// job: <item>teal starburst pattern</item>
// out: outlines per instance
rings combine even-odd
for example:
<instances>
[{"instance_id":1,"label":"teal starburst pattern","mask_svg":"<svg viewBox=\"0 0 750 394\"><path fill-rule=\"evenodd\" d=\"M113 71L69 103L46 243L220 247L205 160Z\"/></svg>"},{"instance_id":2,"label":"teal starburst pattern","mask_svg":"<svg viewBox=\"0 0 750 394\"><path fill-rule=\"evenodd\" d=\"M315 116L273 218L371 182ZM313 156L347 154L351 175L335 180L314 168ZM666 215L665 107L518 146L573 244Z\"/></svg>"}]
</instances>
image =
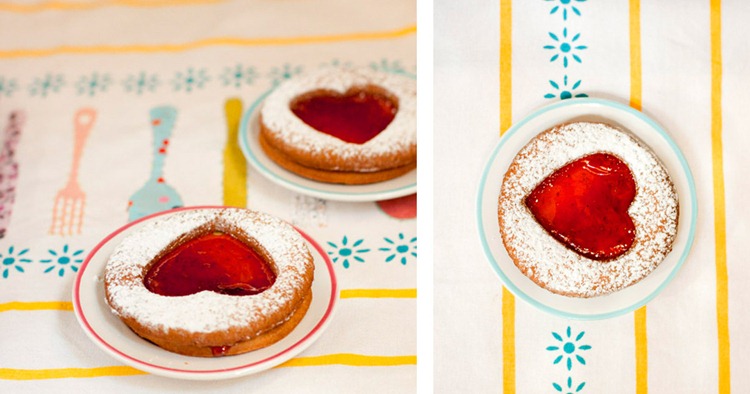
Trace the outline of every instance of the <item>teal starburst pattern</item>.
<instances>
[{"instance_id":1,"label":"teal starburst pattern","mask_svg":"<svg viewBox=\"0 0 750 394\"><path fill-rule=\"evenodd\" d=\"M384 239L390 246L379 248L380 251L389 253L385 260L386 263L390 262L397 259L402 265L406 265L408 260L412 257L417 258L417 236L407 240L403 233L399 233L397 239L392 239L385 237Z\"/></svg>"},{"instance_id":2,"label":"teal starburst pattern","mask_svg":"<svg viewBox=\"0 0 750 394\"><path fill-rule=\"evenodd\" d=\"M579 80L572 84L572 86L568 86L568 76L565 74L562 84L560 84L553 80L549 80L549 83L555 91L548 93L543 96L547 99L551 99L558 98L561 100L569 99L574 97L579 98L584 97L588 97L588 95L583 93L575 93L575 90L579 88L582 82L583 81Z\"/></svg>"},{"instance_id":3,"label":"teal starburst pattern","mask_svg":"<svg viewBox=\"0 0 750 394\"><path fill-rule=\"evenodd\" d=\"M22 264L32 263L32 260L22 256L27 255L29 248L18 251L17 252L15 246L10 246L7 253L0 253L0 259L2 271L2 278L7 279L11 272L25 273L25 270Z\"/></svg>"},{"instance_id":4,"label":"teal starburst pattern","mask_svg":"<svg viewBox=\"0 0 750 394\"><path fill-rule=\"evenodd\" d=\"M258 75L255 68L251 66L246 66L239 64L232 67L225 67L219 77L223 84L223 86L234 86L235 88L239 88L244 85L251 85L257 79Z\"/></svg>"},{"instance_id":5,"label":"teal starburst pattern","mask_svg":"<svg viewBox=\"0 0 750 394\"><path fill-rule=\"evenodd\" d=\"M568 372L573 368L573 358L582 365L586 364L585 358L581 355L581 351L586 351L591 349L591 345L583 345L579 344L585 333L583 330L573 338L571 335L571 328L569 325L565 332L565 338L561 335L552 331L552 335L556 341L560 342L560 344L546 347L546 350L555 353L561 353L554 359L553 364L559 364L564 358L566 361L566 365Z\"/></svg>"},{"instance_id":6,"label":"teal starburst pattern","mask_svg":"<svg viewBox=\"0 0 750 394\"><path fill-rule=\"evenodd\" d=\"M56 74L48 73L43 76L34 78L28 88L29 94L33 96L47 97L51 93L58 93L65 84L65 80L63 74Z\"/></svg>"},{"instance_id":7,"label":"teal starburst pattern","mask_svg":"<svg viewBox=\"0 0 750 394\"><path fill-rule=\"evenodd\" d=\"M404 66L397 60L389 60L384 58L377 62L371 62L369 65L370 68L376 71L379 71L395 73L400 73L402 74L407 72Z\"/></svg>"},{"instance_id":8,"label":"teal starburst pattern","mask_svg":"<svg viewBox=\"0 0 750 394\"><path fill-rule=\"evenodd\" d=\"M585 386L586 382L582 382L574 387L572 377L568 377L565 386L557 383L552 383L553 388L558 392L568 394L572 394L579 393Z\"/></svg>"},{"instance_id":9,"label":"teal starburst pattern","mask_svg":"<svg viewBox=\"0 0 750 394\"><path fill-rule=\"evenodd\" d=\"M563 20L568 20L568 10L573 11L571 12L578 16L581 16L581 13L578 7L575 6L575 3L582 3L587 0L543 0L547 2L552 2L554 5L550 11L550 15L556 14L559 11L563 18Z\"/></svg>"},{"instance_id":10,"label":"teal starburst pattern","mask_svg":"<svg viewBox=\"0 0 750 394\"><path fill-rule=\"evenodd\" d=\"M344 69L352 68L353 64L349 61L342 61L337 58L335 58L328 62L326 62L321 64L320 67L345 68Z\"/></svg>"},{"instance_id":11,"label":"teal starburst pattern","mask_svg":"<svg viewBox=\"0 0 750 394\"><path fill-rule=\"evenodd\" d=\"M197 69L190 67L183 71L177 71L172 81L172 84L174 91L180 91L184 90L185 92L189 93L197 89L203 89L210 80L206 69L204 68Z\"/></svg>"},{"instance_id":12,"label":"teal starburst pattern","mask_svg":"<svg viewBox=\"0 0 750 394\"><path fill-rule=\"evenodd\" d=\"M569 58L572 58L575 62L582 63L582 59L579 55L580 51L587 49L587 46L578 44L576 43L580 38L581 34L579 33L569 37L567 28L564 28L562 34L558 36L558 35L548 31L548 34L554 43L550 45L545 45L543 48L547 50L552 50L554 53L550 59L550 63L562 58L563 67L567 68L569 64Z\"/></svg>"},{"instance_id":13,"label":"teal starburst pattern","mask_svg":"<svg viewBox=\"0 0 750 394\"><path fill-rule=\"evenodd\" d=\"M369 249L360 247L364 240L360 239L349 245L349 241L347 237L343 236L340 246L332 242L326 242L332 249L327 252L329 256L331 256L334 263L340 262L344 268L348 268L351 266L351 262L355 261L363 264L365 261L360 255L371 251Z\"/></svg>"},{"instance_id":14,"label":"teal starburst pattern","mask_svg":"<svg viewBox=\"0 0 750 394\"><path fill-rule=\"evenodd\" d=\"M78 272L79 266L77 265L83 262L83 249L72 251L66 243L59 252L49 248L48 252L52 257L48 259L39 260L40 263L51 265L45 269L43 273L57 272L58 276L63 277L67 269L70 269L73 273Z\"/></svg>"},{"instance_id":15,"label":"teal starburst pattern","mask_svg":"<svg viewBox=\"0 0 750 394\"><path fill-rule=\"evenodd\" d=\"M17 80L14 78L7 78L0 75L0 95L3 95L7 97L11 97L12 95L18 88Z\"/></svg>"},{"instance_id":16,"label":"teal starburst pattern","mask_svg":"<svg viewBox=\"0 0 750 394\"><path fill-rule=\"evenodd\" d=\"M122 85L125 91L129 93L134 93L138 95L141 95L146 92L155 92L160 84L159 76L155 74L150 74L144 71L138 73L129 75L123 80Z\"/></svg>"},{"instance_id":17,"label":"teal starburst pattern","mask_svg":"<svg viewBox=\"0 0 750 394\"><path fill-rule=\"evenodd\" d=\"M280 67L275 67L269 72L268 76L273 82L274 86L275 86L286 80L290 79L294 76L300 74L303 70L303 66L293 66L287 63Z\"/></svg>"},{"instance_id":18,"label":"teal starburst pattern","mask_svg":"<svg viewBox=\"0 0 750 394\"><path fill-rule=\"evenodd\" d=\"M109 74L101 74L94 72L89 75L84 75L79 78L75 84L76 91L78 95L86 95L91 97L96 95L98 93L106 92L112 81Z\"/></svg>"}]
</instances>

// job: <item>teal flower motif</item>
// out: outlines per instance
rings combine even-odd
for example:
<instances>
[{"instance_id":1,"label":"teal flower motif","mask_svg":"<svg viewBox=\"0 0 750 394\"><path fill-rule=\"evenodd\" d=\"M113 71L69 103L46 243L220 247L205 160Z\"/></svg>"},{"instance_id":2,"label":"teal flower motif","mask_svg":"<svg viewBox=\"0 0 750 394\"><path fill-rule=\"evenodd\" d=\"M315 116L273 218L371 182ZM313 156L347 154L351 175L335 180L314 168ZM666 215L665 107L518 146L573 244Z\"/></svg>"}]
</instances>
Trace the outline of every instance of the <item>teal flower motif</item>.
<instances>
[{"instance_id":1,"label":"teal flower motif","mask_svg":"<svg viewBox=\"0 0 750 394\"><path fill-rule=\"evenodd\" d=\"M335 250L327 251L328 255L332 256L332 260L334 263L341 261L344 268L350 268L350 259L364 264L365 260L358 255L369 252L371 250L365 248L359 249L355 249L363 243L363 239L358 240L348 246L348 238L344 236L341 243L341 247L332 242L326 242Z\"/></svg>"},{"instance_id":2,"label":"teal flower motif","mask_svg":"<svg viewBox=\"0 0 750 394\"><path fill-rule=\"evenodd\" d=\"M561 100L569 99L574 97L579 98L584 97L588 97L588 95L583 93L579 93L575 94L575 90L580 86L582 81L580 79L576 82L570 87L568 87L568 77L569 76L565 75L563 81L562 86L553 80L549 80L550 85L555 89L555 92L545 94L544 98L551 99L558 98Z\"/></svg>"},{"instance_id":3,"label":"teal flower motif","mask_svg":"<svg viewBox=\"0 0 750 394\"><path fill-rule=\"evenodd\" d=\"M585 333L584 331L580 332L574 339L571 339L571 328L568 326L566 330L566 335L565 339L559 334L555 332L552 332L552 336L558 341L562 343L562 346L550 346L546 348L547 351L554 352L560 352L553 362L553 364L558 364L564 359L566 359L566 366L569 372L572 368L573 364L572 360L574 359L578 361L581 365L585 365L586 363L585 359L580 355L579 351L586 351L591 349L591 345L579 345L578 343L583 337Z\"/></svg>"},{"instance_id":4,"label":"teal flower motif","mask_svg":"<svg viewBox=\"0 0 750 394\"><path fill-rule=\"evenodd\" d=\"M22 258L29 250L28 248L21 250L16 253L14 252L16 251L14 246L10 246L7 253L0 253L0 266L2 269L2 277L6 280L9 276L10 272L14 272L10 268L20 273L26 272L20 263L31 263L32 260L26 258Z\"/></svg>"},{"instance_id":5,"label":"teal flower motif","mask_svg":"<svg viewBox=\"0 0 750 394\"><path fill-rule=\"evenodd\" d=\"M78 95L82 95L95 96L96 94L105 92L111 83L111 77L107 74L100 74L95 72L89 75L84 75L79 78L75 85L76 89Z\"/></svg>"},{"instance_id":6,"label":"teal flower motif","mask_svg":"<svg viewBox=\"0 0 750 394\"><path fill-rule=\"evenodd\" d=\"M342 68L346 69L354 67L350 61L347 61L343 62L339 59L335 58L330 61L331 62L323 63L319 66L321 67L325 67Z\"/></svg>"},{"instance_id":7,"label":"teal flower motif","mask_svg":"<svg viewBox=\"0 0 750 394\"><path fill-rule=\"evenodd\" d=\"M183 90L188 93L189 93L196 89L202 89L210 79L205 68L197 69L197 70L190 66L186 71L182 72L180 71L176 72L172 82L173 87L175 91Z\"/></svg>"},{"instance_id":8,"label":"teal flower motif","mask_svg":"<svg viewBox=\"0 0 750 394\"><path fill-rule=\"evenodd\" d=\"M549 50L554 50L554 55L550 58L550 62L553 62L561 57L563 64L566 69L569 63L568 57L570 57L577 62L581 64L582 60L577 53L588 48L583 45L576 45L576 43L580 38L580 33L576 34L571 38L569 38L567 28L564 28L561 37L551 32L547 32L554 42L554 45L547 45L542 48Z\"/></svg>"},{"instance_id":9,"label":"teal flower motif","mask_svg":"<svg viewBox=\"0 0 750 394\"><path fill-rule=\"evenodd\" d=\"M417 237L413 237L407 242L403 233L398 233L398 240L395 241L388 238L384 238L385 242L393 246L389 247L378 248L381 251L392 253L386 258L385 262L390 262L399 257L399 260L402 265L406 265L409 256L417 257L417 244L416 246Z\"/></svg>"},{"instance_id":10,"label":"teal flower motif","mask_svg":"<svg viewBox=\"0 0 750 394\"><path fill-rule=\"evenodd\" d=\"M63 277L67 268L74 272L78 272L79 267L75 264L81 264L83 260L82 256L83 250L78 250L70 254L70 249L67 244L62 247L61 252L57 252L51 249L47 252L53 257L49 259L40 260L41 263L46 264L50 264L50 266L44 270L44 273L49 273L56 269L58 276Z\"/></svg>"},{"instance_id":11,"label":"teal flower motif","mask_svg":"<svg viewBox=\"0 0 750 394\"><path fill-rule=\"evenodd\" d=\"M559 392L564 392L567 394L572 394L580 392L585 386L586 382L582 382L575 387L575 390L573 387L573 382L571 377L568 377L565 388L564 390L563 386L557 383L552 383L555 390Z\"/></svg>"},{"instance_id":12,"label":"teal flower motif","mask_svg":"<svg viewBox=\"0 0 750 394\"><path fill-rule=\"evenodd\" d=\"M49 93L58 93L65 83L64 76L61 74L54 74L48 73L41 77L34 78L34 79L28 88L31 96L35 96L46 97Z\"/></svg>"},{"instance_id":13,"label":"teal flower motif","mask_svg":"<svg viewBox=\"0 0 750 394\"><path fill-rule=\"evenodd\" d=\"M10 97L16 91L18 87L16 79L12 78L7 78L0 76L0 95L5 95L6 97Z\"/></svg>"},{"instance_id":14,"label":"teal flower motif","mask_svg":"<svg viewBox=\"0 0 750 394\"><path fill-rule=\"evenodd\" d=\"M552 2L556 4L553 7L550 12L550 15L554 14L560 11L563 17L563 20L567 20L568 14L568 8L576 15L581 16L580 10L574 5L573 0L545 0L547 2ZM584 2L587 0L574 0L576 2Z\"/></svg>"},{"instance_id":15,"label":"teal flower motif","mask_svg":"<svg viewBox=\"0 0 750 394\"><path fill-rule=\"evenodd\" d=\"M248 66L248 67L238 64L233 67L225 67L219 77L223 84L223 86L233 86L239 89L243 84L247 85L251 85L258 77L257 73L254 67Z\"/></svg>"},{"instance_id":16,"label":"teal flower motif","mask_svg":"<svg viewBox=\"0 0 750 394\"><path fill-rule=\"evenodd\" d=\"M294 76L300 74L303 70L302 66L292 66L288 63L280 67L274 67L270 72L268 76L272 79L274 86L278 85L285 80L290 79Z\"/></svg>"},{"instance_id":17,"label":"teal flower motif","mask_svg":"<svg viewBox=\"0 0 750 394\"><path fill-rule=\"evenodd\" d=\"M377 62L370 62L370 68L376 71L381 71L394 73L401 74L406 73L406 70L398 60L389 61L389 60L384 58Z\"/></svg>"},{"instance_id":18,"label":"teal flower motif","mask_svg":"<svg viewBox=\"0 0 750 394\"><path fill-rule=\"evenodd\" d=\"M149 74L143 71L139 73L127 76L125 80L123 80L122 84L126 92L140 95L146 92L154 92L160 84L159 77L155 74Z\"/></svg>"}]
</instances>

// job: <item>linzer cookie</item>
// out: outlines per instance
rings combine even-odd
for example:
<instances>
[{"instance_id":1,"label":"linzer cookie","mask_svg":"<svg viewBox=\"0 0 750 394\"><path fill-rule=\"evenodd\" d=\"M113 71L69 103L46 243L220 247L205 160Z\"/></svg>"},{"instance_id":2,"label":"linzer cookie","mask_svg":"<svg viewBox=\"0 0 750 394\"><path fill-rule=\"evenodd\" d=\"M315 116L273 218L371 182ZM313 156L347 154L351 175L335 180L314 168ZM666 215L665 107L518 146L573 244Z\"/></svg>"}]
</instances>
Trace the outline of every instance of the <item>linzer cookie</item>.
<instances>
[{"instance_id":1,"label":"linzer cookie","mask_svg":"<svg viewBox=\"0 0 750 394\"><path fill-rule=\"evenodd\" d=\"M365 184L379 182L400 176L416 168L416 85L414 80L404 76L365 69L328 69L284 82L267 97L260 112L260 144L266 154L280 166L301 176L322 182L346 184Z\"/></svg>"},{"instance_id":2,"label":"linzer cookie","mask_svg":"<svg viewBox=\"0 0 750 394\"><path fill-rule=\"evenodd\" d=\"M210 357L239 354L271 345L288 335L306 314L312 299L313 259L303 238L289 224L265 214L238 208L218 208L182 211L148 224L124 239L109 258L105 271L106 298L113 312L136 334L167 350L184 355Z\"/></svg>"},{"instance_id":3,"label":"linzer cookie","mask_svg":"<svg viewBox=\"0 0 750 394\"><path fill-rule=\"evenodd\" d=\"M559 125L536 136L517 154L504 177L499 198L498 217L502 240L509 255L520 270L538 285L554 293L575 297L591 297L605 295L635 284L654 270L670 252L676 235L679 209L676 190L666 170L650 150L629 133L603 123L579 122Z\"/></svg>"}]
</instances>

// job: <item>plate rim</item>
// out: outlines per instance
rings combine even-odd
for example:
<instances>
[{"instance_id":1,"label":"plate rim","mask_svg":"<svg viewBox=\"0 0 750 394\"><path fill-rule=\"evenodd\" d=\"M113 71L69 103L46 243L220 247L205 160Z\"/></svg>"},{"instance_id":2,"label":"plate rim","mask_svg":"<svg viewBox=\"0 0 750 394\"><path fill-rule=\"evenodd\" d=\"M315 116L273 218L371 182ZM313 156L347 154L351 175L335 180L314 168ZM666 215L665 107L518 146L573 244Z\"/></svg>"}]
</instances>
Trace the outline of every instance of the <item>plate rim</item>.
<instances>
[{"instance_id":1,"label":"plate rim","mask_svg":"<svg viewBox=\"0 0 750 394\"><path fill-rule=\"evenodd\" d=\"M208 370L186 370L158 365L138 359L113 346L101 337L90 325L81 306L80 291L83 274L89 266L90 262L97 252L112 239L136 225L154 218L175 213L180 211L195 210L233 208L225 206L202 205L200 206L182 207L155 213L126 224L109 234L96 245L88 254L81 266L74 282L72 292L72 302L75 316L82 329L93 342L106 353L115 359L142 371L165 377L192 380L219 380L237 377L261 372L274 367L292 358L303 351L316 341L329 325L339 300L338 282L332 262L320 245L304 231L295 226L294 228L315 250L323 259L331 284L331 292L325 312L318 322L299 340L278 352L263 359L239 366Z\"/></svg>"},{"instance_id":2,"label":"plate rim","mask_svg":"<svg viewBox=\"0 0 750 394\"><path fill-rule=\"evenodd\" d=\"M358 202L376 201L401 197L417 192L417 181L407 185L383 191L359 192L349 192L329 191L308 187L278 176L265 166L257 159L255 153L250 149L248 125L253 114L265 99L269 95L279 86L277 85L262 93L243 113L238 134L240 148L245 158L255 169L272 182L292 191L320 198L339 201ZM415 75L405 72L391 72L412 79L416 79ZM323 186L328 184L311 180L310 181ZM359 185L350 185L349 187L355 188ZM401 176L406 176L408 173Z\"/></svg>"},{"instance_id":3,"label":"plate rim","mask_svg":"<svg viewBox=\"0 0 750 394\"><path fill-rule=\"evenodd\" d=\"M480 241L486 258L493 270L499 277L503 285L512 293L538 309L556 316L578 320L603 320L623 315L633 311L645 305L661 293L674 278L684 263L693 245L696 230L698 210L696 188L694 178L688 163L679 147L669 134L655 121L645 114L629 106L615 101L598 98L576 98L546 105L533 111L514 124L503 135L487 159L481 175L476 202L476 214ZM593 106L609 107L627 113L643 121L663 138L677 157L687 179L690 199L691 214L689 220L689 231L685 247L676 264L658 287L635 303L626 307L603 313L585 314L563 311L545 304L524 292L507 277L493 255L488 242L487 235L484 231L484 221L482 209L484 190L487 185L490 169L503 145L527 123L548 112L569 106Z\"/></svg>"}]
</instances>

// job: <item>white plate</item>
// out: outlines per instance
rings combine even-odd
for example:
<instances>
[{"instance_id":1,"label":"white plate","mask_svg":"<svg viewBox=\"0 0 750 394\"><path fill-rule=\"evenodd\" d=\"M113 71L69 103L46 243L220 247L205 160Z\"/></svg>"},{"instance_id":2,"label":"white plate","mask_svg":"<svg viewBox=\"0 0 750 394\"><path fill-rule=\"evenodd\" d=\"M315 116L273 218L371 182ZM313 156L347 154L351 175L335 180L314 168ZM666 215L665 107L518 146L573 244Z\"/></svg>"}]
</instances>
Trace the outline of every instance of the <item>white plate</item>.
<instances>
[{"instance_id":1,"label":"white plate","mask_svg":"<svg viewBox=\"0 0 750 394\"><path fill-rule=\"evenodd\" d=\"M685 158L671 137L656 123L642 113L622 104L600 99L571 99L541 108L516 124L505 133L491 155L481 177L478 198L477 214L481 243L491 265L509 291L541 310L563 317L581 319L604 319L624 314L643 306L657 295L668 284L678 271L687 256L694 239L697 215L696 191L693 178ZM652 149L665 166L677 190L679 199L679 218L677 235L672 251L660 265L648 276L634 285L606 296L590 298L575 298L558 295L541 288L523 274L510 259L502 243L497 216L498 199L503 177L517 153L532 138L541 132L561 123L584 120L600 121L619 126L635 135Z\"/></svg>"},{"instance_id":2,"label":"white plate","mask_svg":"<svg viewBox=\"0 0 750 394\"><path fill-rule=\"evenodd\" d=\"M110 254L123 238L144 225L163 215L169 215L178 211L198 209L211 209L219 207L192 207L173 210L152 215L124 226L107 237L94 248L82 265L73 288L73 302L76 317L87 335L104 351L123 363L150 373L173 378L199 380L215 380L237 377L265 370L289 360L312 344L328 326L338 300L337 283L332 264L326 254L314 240L301 231L299 232L307 241L315 261L314 281L312 287L314 297L306 315L294 330L280 341L268 347L240 355L215 358L190 357L167 351L137 336L117 317L112 313L105 299L103 279L105 265Z\"/></svg>"},{"instance_id":3,"label":"white plate","mask_svg":"<svg viewBox=\"0 0 750 394\"><path fill-rule=\"evenodd\" d=\"M385 200L408 195L416 192L417 171L413 170L399 177L382 182L363 185L346 185L325 183L316 181L299 176L279 166L268 157L262 149L258 140L260 129L258 119L261 102L274 90L270 90L259 97L245 112L242 119L239 135L239 144L246 158L254 168L271 181L290 190L303 194L330 200L357 202Z\"/></svg>"}]
</instances>

